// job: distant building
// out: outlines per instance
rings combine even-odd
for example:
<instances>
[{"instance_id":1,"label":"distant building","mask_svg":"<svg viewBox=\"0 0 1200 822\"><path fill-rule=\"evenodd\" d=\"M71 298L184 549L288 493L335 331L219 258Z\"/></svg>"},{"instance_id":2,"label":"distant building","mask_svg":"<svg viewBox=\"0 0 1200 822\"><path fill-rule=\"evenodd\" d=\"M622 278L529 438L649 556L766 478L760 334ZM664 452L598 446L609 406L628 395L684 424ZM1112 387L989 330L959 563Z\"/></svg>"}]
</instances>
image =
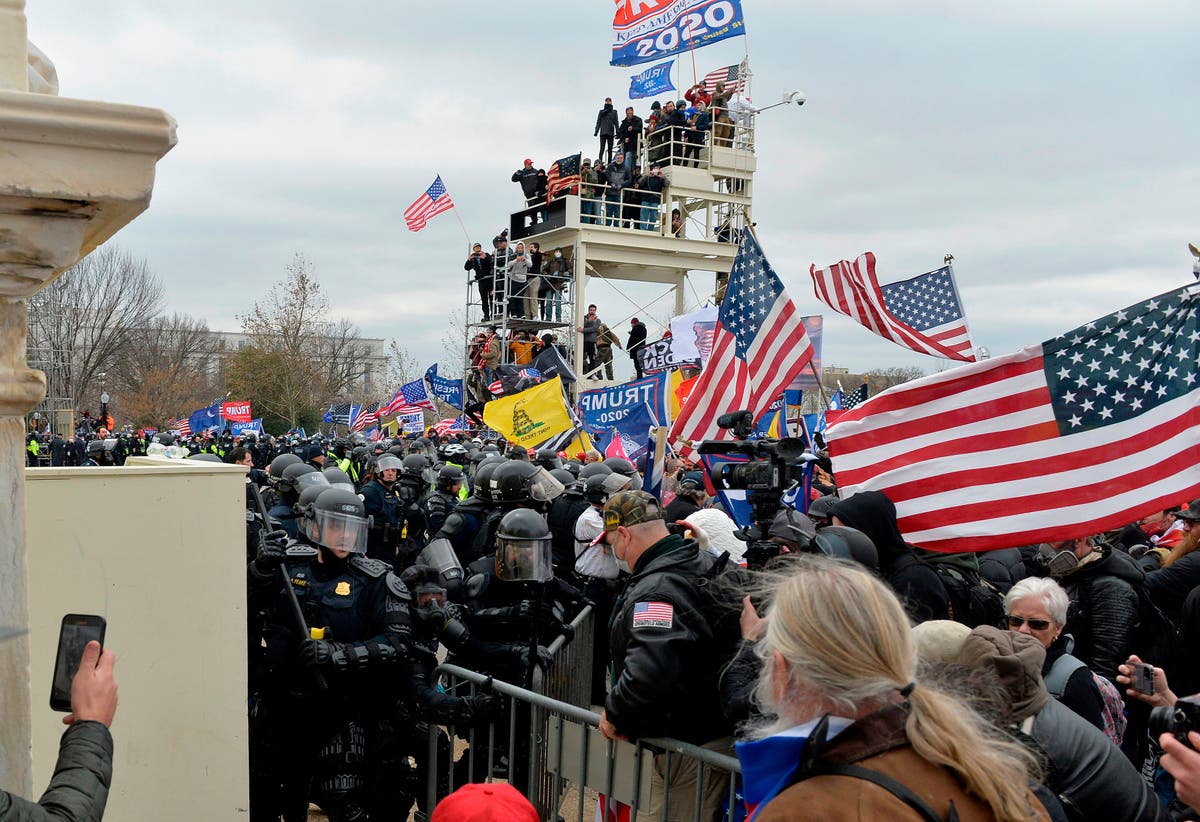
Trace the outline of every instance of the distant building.
<instances>
[{"instance_id":1,"label":"distant building","mask_svg":"<svg viewBox=\"0 0 1200 822\"><path fill-rule=\"evenodd\" d=\"M363 338L355 339L354 344L358 351L363 370L360 382L346 392L347 396L357 399L368 399L381 392L388 390L384 383L388 359L385 350L386 341L382 338ZM253 344L250 336L240 332L213 331L217 356L210 369L210 373L213 377L217 376L220 361L226 357Z\"/></svg>"}]
</instances>

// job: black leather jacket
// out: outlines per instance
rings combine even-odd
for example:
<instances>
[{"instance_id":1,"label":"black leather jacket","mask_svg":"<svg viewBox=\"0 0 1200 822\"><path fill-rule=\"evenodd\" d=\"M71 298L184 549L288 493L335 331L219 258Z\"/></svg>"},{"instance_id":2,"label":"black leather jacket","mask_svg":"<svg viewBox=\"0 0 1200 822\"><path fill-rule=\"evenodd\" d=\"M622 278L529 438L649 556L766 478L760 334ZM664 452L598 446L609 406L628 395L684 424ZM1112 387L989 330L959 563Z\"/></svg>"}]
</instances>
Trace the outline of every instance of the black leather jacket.
<instances>
[{"instance_id":1,"label":"black leather jacket","mask_svg":"<svg viewBox=\"0 0 1200 822\"><path fill-rule=\"evenodd\" d=\"M607 718L621 734L636 738L669 737L700 744L729 735L732 729L720 706L718 679L722 662L713 650L713 635L696 580L707 576L716 561L711 554L701 551L696 543L672 534L653 545L641 556L622 594L616 601L610 626L610 652L616 680L605 704Z\"/></svg>"},{"instance_id":2,"label":"black leather jacket","mask_svg":"<svg viewBox=\"0 0 1200 822\"><path fill-rule=\"evenodd\" d=\"M1115 682L1118 665L1124 663L1130 652L1134 629L1139 619L1139 600L1136 586L1144 586L1144 574L1134 561L1125 554L1106 545L1098 545L1094 551L1101 555L1098 559L1081 566L1059 580L1072 602L1068 614L1068 627L1076 641L1074 655L1088 664L1092 671Z\"/></svg>"}]
</instances>

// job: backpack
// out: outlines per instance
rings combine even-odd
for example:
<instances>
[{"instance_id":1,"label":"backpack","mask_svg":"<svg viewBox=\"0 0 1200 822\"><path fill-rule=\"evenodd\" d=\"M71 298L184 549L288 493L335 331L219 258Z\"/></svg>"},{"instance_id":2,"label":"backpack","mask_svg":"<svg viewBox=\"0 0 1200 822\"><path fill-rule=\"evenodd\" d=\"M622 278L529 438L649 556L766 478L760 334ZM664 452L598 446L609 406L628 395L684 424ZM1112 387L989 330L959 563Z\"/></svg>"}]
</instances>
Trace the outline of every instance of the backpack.
<instances>
[{"instance_id":1,"label":"backpack","mask_svg":"<svg viewBox=\"0 0 1200 822\"><path fill-rule=\"evenodd\" d=\"M1127 719L1124 713L1124 704L1118 689L1109 680L1089 671L1099 691L1103 702L1102 718L1104 734L1117 746L1121 746L1127 723ZM1055 699L1061 699L1070 678L1079 668L1086 668L1086 663L1066 652L1056 660L1044 679L1047 689Z\"/></svg>"},{"instance_id":2,"label":"backpack","mask_svg":"<svg viewBox=\"0 0 1200 822\"><path fill-rule=\"evenodd\" d=\"M977 573L942 563L932 563L949 595L950 619L973 628L983 625L999 626L1005 618L1003 599L998 588Z\"/></svg>"}]
</instances>

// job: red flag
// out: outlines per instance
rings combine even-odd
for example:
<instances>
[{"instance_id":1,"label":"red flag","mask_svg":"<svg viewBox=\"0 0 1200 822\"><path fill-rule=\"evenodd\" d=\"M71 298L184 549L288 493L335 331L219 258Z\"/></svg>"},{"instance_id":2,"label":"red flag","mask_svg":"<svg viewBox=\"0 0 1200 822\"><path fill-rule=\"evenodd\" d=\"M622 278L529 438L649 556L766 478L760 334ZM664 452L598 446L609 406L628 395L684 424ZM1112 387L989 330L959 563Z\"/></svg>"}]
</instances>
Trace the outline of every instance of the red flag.
<instances>
[{"instance_id":1,"label":"red flag","mask_svg":"<svg viewBox=\"0 0 1200 822\"><path fill-rule=\"evenodd\" d=\"M1089 323L1064 335L1009 355L966 365L891 388L848 412L826 434L841 495L868 490L884 491L896 504L901 533L913 544L944 552L980 551L1071 539L1115 528L1200 495L1200 388L1195 364L1200 358L1196 286L1184 287Z\"/></svg>"},{"instance_id":2,"label":"red flag","mask_svg":"<svg viewBox=\"0 0 1200 822\"><path fill-rule=\"evenodd\" d=\"M707 364L670 431L670 440L686 439L691 441L721 439L730 435L717 426L717 418L728 411L749 410L756 420L791 382L794 377L813 357L814 351L801 317L750 231L744 231L718 317L714 338L714 347Z\"/></svg>"},{"instance_id":3,"label":"red flag","mask_svg":"<svg viewBox=\"0 0 1200 822\"><path fill-rule=\"evenodd\" d=\"M617 458L628 459L628 457L621 438L620 433L617 429L613 429L611 440L606 448L605 455L606 458Z\"/></svg>"},{"instance_id":4,"label":"red flag","mask_svg":"<svg viewBox=\"0 0 1200 822\"><path fill-rule=\"evenodd\" d=\"M220 410L220 415L224 420L238 422L252 422L251 403L244 401L231 401L221 403Z\"/></svg>"}]
</instances>

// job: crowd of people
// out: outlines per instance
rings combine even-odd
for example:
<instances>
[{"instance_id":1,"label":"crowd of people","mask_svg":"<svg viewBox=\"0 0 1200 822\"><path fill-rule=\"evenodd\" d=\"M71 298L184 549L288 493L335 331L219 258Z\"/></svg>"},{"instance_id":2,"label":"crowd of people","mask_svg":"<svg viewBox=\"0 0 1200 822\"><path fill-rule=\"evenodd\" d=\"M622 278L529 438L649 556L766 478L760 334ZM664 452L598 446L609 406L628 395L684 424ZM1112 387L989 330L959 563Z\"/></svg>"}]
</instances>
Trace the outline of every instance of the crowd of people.
<instances>
[{"instance_id":1,"label":"crowd of people","mask_svg":"<svg viewBox=\"0 0 1200 822\"><path fill-rule=\"evenodd\" d=\"M589 680L590 700L601 712L600 732L611 739L667 737L740 756L742 796L756 819L1123 819L1192 819L1200 777L1196 704L1176 695L1200 691L1193 641L1200 617L1200 500L1175 506L1110 533L978 554L935 554L905 542L892 501L880 491L839 498L831 463L819 451L807 515L784 504L749 536L734 524L700 465L671 457L660 498L645 492L640 467L623 458L535 451L461 434L369 442L361 438L133 438L150 454L177 448L195 458L246 465L252 819L301 819L312 801L335 819L397 818L425 807L424 787L432 775L441 798L455 785L489 778L470 762L507 761L509 781L525 791L528 733L476 735L477 757L453 749L439 727L480 728L507 714L507 700L485 689L469 693L443 687L435 672L439 658L520 686L536 667L555 664L546 649L590 605L597 628ZM729 775L706 768L702 787L694 765L679 755L654 770L651 814L673 819L720 819ZM430 728L440 744L430 760Z\"/></svg>"}]
</instances>

